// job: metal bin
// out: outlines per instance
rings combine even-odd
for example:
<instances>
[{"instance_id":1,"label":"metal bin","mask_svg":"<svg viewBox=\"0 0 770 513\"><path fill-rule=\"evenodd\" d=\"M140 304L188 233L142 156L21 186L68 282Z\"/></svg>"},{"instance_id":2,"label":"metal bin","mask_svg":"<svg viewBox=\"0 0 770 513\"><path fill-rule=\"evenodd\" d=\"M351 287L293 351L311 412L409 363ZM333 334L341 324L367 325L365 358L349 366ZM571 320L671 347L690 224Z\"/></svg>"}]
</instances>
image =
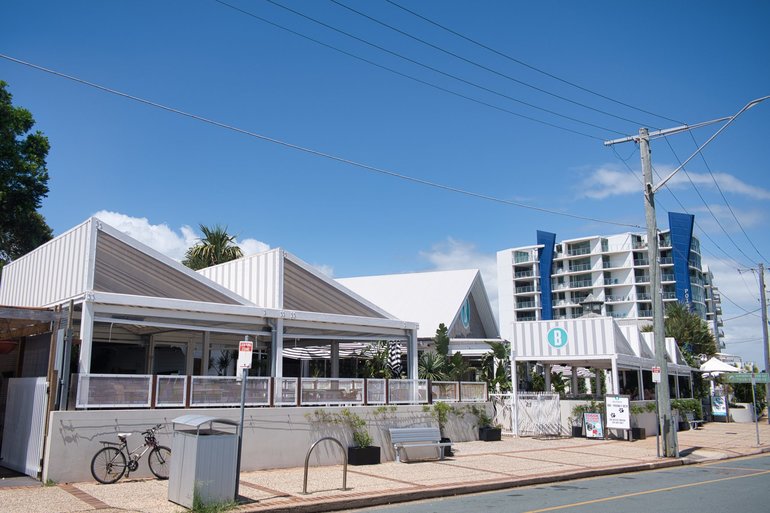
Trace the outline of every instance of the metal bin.
<instances>
[{"instance_id":1,"label":"metal bin","mask_svg":"<svg viewBox=\"0 0 770 513\"><path fill-rule=\"evenodd\" d=\"M168 500L188 508L193 508L194 497L197 495L199 503L203 505L233 501L238 477L236 466L238 446L238 421L192 414L173 419L172 459L168 484ZM214 423L224 425L215 429Z\"/></svg>"}]
</instances>

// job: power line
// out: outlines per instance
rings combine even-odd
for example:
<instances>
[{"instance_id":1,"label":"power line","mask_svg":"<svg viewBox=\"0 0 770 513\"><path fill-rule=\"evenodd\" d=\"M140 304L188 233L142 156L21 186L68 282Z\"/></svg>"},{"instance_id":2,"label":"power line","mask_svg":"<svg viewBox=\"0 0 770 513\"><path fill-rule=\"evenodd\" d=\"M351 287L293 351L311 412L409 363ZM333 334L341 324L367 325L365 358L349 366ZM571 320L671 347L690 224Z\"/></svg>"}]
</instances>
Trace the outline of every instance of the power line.
<instances>
[{"instance_id":1,"label":"power line","mask_svg":"<svg viewBox=\"0 0 770 513\"><path fill-rule=\"evenodd\" d=\"M740 253L750 261L751 259L737 244L731 237L705 200L699 189L692 179L689 173L682 164L681 160L666 136L665 140L680 166L682 171L684 172L693 188L704 205L724 234Z\"/></svg>"},{"instance_id":2,"label":"power line","mask_svg":"<svg viewBox=\"0 0 770 513\"><path fill-rule=\"evenodd\" d=\"M218 3L269 25L297 36L365 63L383 70L432 88L493 109L511 115L547 126L595 140L604 140L601 138L549 122L516 112L451 90L421 79L393 69L347 51L313 38L233 5L227 3L221 0L214 0Z\"/></svg>"},{"instance_id":3,"label":"power line","mask_svg":"<svg viewBox=\"0 0 770 513\"><path fill-rule=\"evenodd\" d=\"M337 156L250 131L184 111L104 86L76 77L6 55L0 53L0 58L60 77L90 87L143 104L205 123L308 154L395 178L442 190L497 203L575 219L619 226L630 227L640 229L642 226L599 219L533 206L459 188L411 176Z\"/></svg>"},{"instance_id":4,"label":"power line","mask_svg":"<svg viewBox=\"0 0 770 513\"><path fill-rule=\"evenodd\" d=\"M612 98L543 70L491 47L434 21L391 0L384 0L398 8L411 14L416 17L457 36L469 42L487 50L495 54L541 74L596 96L625 107L656 117L680 124L686 124L673 119L629 104Z\"/></svg>"},{"instance_id":5,"label":"power line","mask_svg":"<svg viewBox=\"0 0 770 513\"><path fill-rule=\"evenodd\" d=\"M518 84L595 112L637 125L644 125L644 123L637 122L585 104L571 99L526 82L464 57L393 26L382 21L374 17L357 10L337 0L328 0L331 2L358 15L427 46L443 53Z\"/></svg>"},{"instance_id":6,"label":"power line","mask_svg":"<svg viewBox=\"0 0 770 513\"><path fill-rule=\"evenodd\" d=\"M768 261L761 253L746 232L743 226L733 210L729 202L725 196L708 163L703 152L700 152L700 156L704 163L715 185L732 216L740 228L746 239L759 256L761 260ZM692 131L688 131L697 149L700 146L693 134Z\"/></svg>"},{"instance_id":7,"label":"power line","mask_svg":"<svg viewBox=\"0 0 770 513\"><path fill-rule=\"evenodd\" d=\"M750 315L755 315L757 311L758 313L760 309L761 308L757 308L757 309L750 312L746 312L740 315L735 316L727 319L723 319L723 322L726 322L741 318Z\"/></svg>"},{"instance_id":8,"label":"power line","mask_svg":"<svg viewBox=\"0 0 770 513\"><path fill-rule=\"evenodd\" d=\"M615 130L575 118L519 99L463 78L444 71L381 46L349 33L275 1L276 0L264 0L269 3L303 18L367 45L443 76L450 78L465 84L506 99L552 115L594 128L608 132L622 135L623 133ZM214 0L221 4L230 6L221 0Z\"/></svg>"}]
</instances>

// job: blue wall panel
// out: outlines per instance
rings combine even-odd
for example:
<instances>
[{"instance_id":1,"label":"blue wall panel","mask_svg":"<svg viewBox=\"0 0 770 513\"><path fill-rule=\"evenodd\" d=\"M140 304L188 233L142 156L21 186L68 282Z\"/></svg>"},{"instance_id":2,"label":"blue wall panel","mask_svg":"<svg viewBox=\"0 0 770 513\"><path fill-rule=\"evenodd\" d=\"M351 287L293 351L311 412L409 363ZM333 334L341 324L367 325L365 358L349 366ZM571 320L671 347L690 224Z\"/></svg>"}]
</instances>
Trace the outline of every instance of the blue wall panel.
<instances>
[{"instance_id":1,"label":"blue wall panel","mask_svg":"<svg viewBox=\"0 0 770 513\"><path fill-rule=\"evenodd\" d=\"M539 261L540 283L541 292L540 296L541 300L541 316L542 320L553 320L551 272L553 264L556 234L537 230L537 245L544 245L539 251Z\"/></svg>"},{"instance_id":2,"label":"blue wall panel","mask_svg":"<svg viewBox=\"0 0 770 513\"><path fill-rule=\"evenodd\" d=\"M689 261L691 248L694 219L693 215L669 212L669 224L673 256L674 270L674 275L676 282L676 296L679 302L686 304L690 308L692 308L692 293L689 269Z\"/></svg>"}]
</instances>

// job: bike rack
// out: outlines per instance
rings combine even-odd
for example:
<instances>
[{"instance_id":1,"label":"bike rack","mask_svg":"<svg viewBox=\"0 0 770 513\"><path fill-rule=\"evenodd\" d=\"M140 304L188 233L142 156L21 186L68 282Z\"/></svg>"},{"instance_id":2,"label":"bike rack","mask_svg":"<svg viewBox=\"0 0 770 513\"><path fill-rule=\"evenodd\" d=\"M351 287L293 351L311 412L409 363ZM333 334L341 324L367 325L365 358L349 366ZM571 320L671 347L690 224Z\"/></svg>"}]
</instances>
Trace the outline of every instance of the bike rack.
<instances>
[{"instance_id":1,"label":"bike rack","mask_svg":"<svg viewBox=\"0 0 770 513\"><path fill-rule=\"evenodd\" d=\"M344 459L343 476L343 484L342 489L343 491L348 490L346 485L347 471L347 453L341 442L335 438L331 437L324 437L315 442L310 448L306 456L304 468L303 490L302 493L306 495L308 494L307 489L307 484L309 460L311 454L314 448L320 443L326 440L334 441L342 450Z\"/></svg>"}]
</instances>

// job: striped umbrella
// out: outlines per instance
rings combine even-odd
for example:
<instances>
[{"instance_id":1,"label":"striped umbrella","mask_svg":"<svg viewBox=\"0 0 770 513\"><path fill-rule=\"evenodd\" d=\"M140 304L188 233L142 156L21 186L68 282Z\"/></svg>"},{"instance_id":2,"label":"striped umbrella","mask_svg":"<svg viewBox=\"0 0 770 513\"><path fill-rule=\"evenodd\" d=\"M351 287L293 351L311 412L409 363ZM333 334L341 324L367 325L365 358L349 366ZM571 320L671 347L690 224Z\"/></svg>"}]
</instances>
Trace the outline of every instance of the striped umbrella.
<instances>
[{"instance_id":1,"label":"striped umbrella","mask_svg":"<svg viewBox=\"0 0 770 513\"><path fill-rule=\"evenodd\" d=\"M402 368L401 363L401 358L402 352L401 347L399 343L394 341L390 341L388 349L388 365L391 371L392 376L396 377L400 376Z\"/></svg>"}]
</instances>

